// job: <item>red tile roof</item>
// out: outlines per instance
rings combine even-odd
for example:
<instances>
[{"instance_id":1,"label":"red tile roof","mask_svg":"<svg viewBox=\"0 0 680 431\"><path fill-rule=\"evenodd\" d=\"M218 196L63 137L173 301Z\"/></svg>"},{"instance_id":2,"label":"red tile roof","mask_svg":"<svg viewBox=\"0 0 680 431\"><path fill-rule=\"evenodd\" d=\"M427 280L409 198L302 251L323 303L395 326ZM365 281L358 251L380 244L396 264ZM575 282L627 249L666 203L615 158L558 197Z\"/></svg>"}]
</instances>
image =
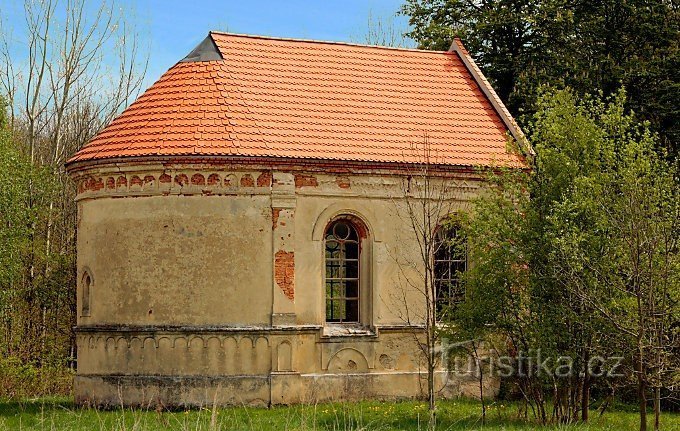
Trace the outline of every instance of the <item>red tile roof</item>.
<instances>
[{"instance_id":1,"label":"red tile roof","mask_svg":"<svg viewBox=\"0 0 680 431\"><path fill-rule=\"evenodd\" d=\"M421 161L421 153L411 148L428 140L435 162L447 165L495 165L524 166L524 158L507 150L506 135L508 131L520 139L522 134L461 45L454 44L450 52L439 52L366 46L338 43L282 39L211 32L209 36L223 60L202 61L198 58L186 59L174 66L67 163L113 158L160 156L239 156L406 163Z\"/></svg>"}]
</instances>

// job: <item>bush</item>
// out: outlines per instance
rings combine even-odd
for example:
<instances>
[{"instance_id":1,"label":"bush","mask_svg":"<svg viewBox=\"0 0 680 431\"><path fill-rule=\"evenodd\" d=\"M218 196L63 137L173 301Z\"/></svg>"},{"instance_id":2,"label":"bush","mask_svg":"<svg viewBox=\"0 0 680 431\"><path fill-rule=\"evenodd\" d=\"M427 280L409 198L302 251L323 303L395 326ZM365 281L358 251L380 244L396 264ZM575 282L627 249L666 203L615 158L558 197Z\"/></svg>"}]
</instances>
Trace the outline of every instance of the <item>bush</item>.
<instances>
[{"instance_id":1,"label":"bush","mask_svg":"<svg viewBox=\"0 0 680 431\"><path fill-rule=\"evenodd\" d=\"M57 395L71 395L74 372L65 366L53 365L38 367L32 364L23 363L19 358L12 356L0 359L0 398L7 399L19 399L29 397L39 397Z\"/></svg>"}]
</instances>

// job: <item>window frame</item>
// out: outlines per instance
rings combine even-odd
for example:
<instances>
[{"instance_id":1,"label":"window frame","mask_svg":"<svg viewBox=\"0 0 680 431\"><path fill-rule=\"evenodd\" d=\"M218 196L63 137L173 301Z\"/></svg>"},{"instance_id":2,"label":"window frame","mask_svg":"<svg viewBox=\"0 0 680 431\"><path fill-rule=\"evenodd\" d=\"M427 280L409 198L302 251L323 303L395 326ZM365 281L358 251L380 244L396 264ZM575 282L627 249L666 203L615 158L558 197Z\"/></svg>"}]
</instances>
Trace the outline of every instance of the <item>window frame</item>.
<instances>
[{"instance_id":1,"label":"window frame","mask_svg":"<svg viewBox=\"0 0 680 431\"><path fill-rule=\"evenodd\" d=\"M363 268L362 261L362 242L363 238L361 226L350 216L337 216L327 224L323 236L323 251L324 275L323 279L324 293L324 321L328 324L335 324L346 325L359 324L364 320L363 309L364 303L363 287L364 282L362 272ZM329 234L333 236L332 241L336 243L346 256L340 257L329 257L328 238ZM333 318L334 302L342 303L340 309L344 310L345 317ZM356 257L348 259L345 244L356 244ZM330 285L330 298L329 295L329 281L338 283L344 291L340 296L334 296L334 286ZM356 315L356 319L347 319L348 304L353 302ZM342 238L337 235L336 227L345 224L348 228L347 234ZM347 282L355 283L356 296L347 296ZM344 273L344 276L328 277L329 271L329 262L338 264L331 267L331 272ZM347 276L348 262L354 264L353 272L356 276Z\"/></svg>"},{"instance_id":2,"label":"window frame","mask_svg":"<svg viewBox=\"0 0 680 431\"><path fill-rule=\"evenodd\" d=\"M434 300L436 321L441 322L448 311L453 309L465 300L466 292L461 280L461 274L467 271L469 267L468 241L460 233L460 226L456 223L447 225L443 224L438 226L434 234L433 268L435 289L434 290L435 296ZM443 274L438 271L442 264L446 265L446 269ZM442 290L446 290L446 295L441 295ZM444 250L443 258L439 253ZM460 246L463 250L454 250Z\"/></svg>"}]
</instances>

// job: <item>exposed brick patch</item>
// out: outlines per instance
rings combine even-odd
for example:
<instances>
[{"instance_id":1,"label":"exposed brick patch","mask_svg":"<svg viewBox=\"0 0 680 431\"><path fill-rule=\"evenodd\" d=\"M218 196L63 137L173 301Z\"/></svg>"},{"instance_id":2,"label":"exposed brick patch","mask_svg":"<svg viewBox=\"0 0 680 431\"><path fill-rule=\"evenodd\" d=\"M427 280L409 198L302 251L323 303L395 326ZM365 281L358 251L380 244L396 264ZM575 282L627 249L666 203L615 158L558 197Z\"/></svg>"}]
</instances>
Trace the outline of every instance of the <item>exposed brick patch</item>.
<instances>
[{"instance_id":1,"label":"exposed brick patch","mask_svg":"<svg viewBox=\"0 0 680 431\"><path fill-rule=\"evenodd\" d=\"M255 182L253 178L250 174L246 174L241 177L240 183L242 187L253 187L255 186Z\"/></svg>"},{"instance_id":2,"label":"exposed brick patch","mask_svg":"<svg viewBox=\"0 0 680 431\"><path fill-rule=\"evenodd\" d=\"M160 183L170 183L172 180L171 176L165 173L163 173L159 178Z\"/></svg>"},{"instance_id":3,"label":"exposed brick patch","mask_svg":"<svg viewBox=\"0 0 680 431\"><path fill-rule=\"evenodd\" d=\"M350 180L348 177L336 177L336 183L340 188L344 189L348 189L351 187Z\"/></svg>"},{"instance_id":4,"label":"exposed brick patch","mask_svg":"<svg viewBox=\"0 0 680 431\"><path fill-rule=\"evenodd\" d=\"M180 174L175 176L175 183L181 186L187 185L189 182L188 176L184 174Z\"/></svg>"},{"instance_id":5,"label":"exposed brick patch","mask_svg":"<svg viewBox=\"0 0 680 431\"><path fill-rule=\"evenodd\" d=\"M294 178L295 182L295 188L308 187L318 187L318 182L315 176L299 174L295 174Z\"/></svg>"},{"instance_id":6,"label":"exposed brick patch","mask_svg":"<svg viewBox=\"0 0 680 431\"><path fill-rule=\"evenodd\" d=\"M220 183L220 178L218 174L212 174L208 177L207 184L212 186L219 185Z\"/></svg>"},{"instance_id":7,"label":"exposed brick patch","mask_svg":"<svg viewBox=\"0 0 680 431\"><path fill-rule=\"evenodd\" d=\"M119 176L117 180L117 187L127 187L127 180L125 176Z\"/></svg>"},{"instance_id":8,"label":"exposed brick patch","mask_svg":"<svg viewBox=\"0 0 680 431\"><path fill-rule=\"evenodd\" d=\"M201 174L197 173L193 175L191 179L191 183L194 185L205 185L205 177Z\"/></svg>"},{"instance_id":9,"label":"exposed brick patch","mask_svg":"<svg viewBox=\"0 0 680 431\"><path fill-rule=\"evenodd\" d=\"M265 171L260 174L257 179L257 186L260 187L268 187L271 185L272 181L272 173L269 171Z\"/></svg>"},{"instance_id":10,"label":"exposed brick patch","mask_svg":"<svg viewBox=\"0 0 680 431\"><path fill-rule=\"evenodd\" d=\"M154 180L155 182L155 177L150 175L148 175L144 177L143 182L144 180L144 185L153 185Z\"/></svg>"},{"instance_id":11,"label":"exposed brick patch","mask_svg":"<svg viewBox=\"0 0 680 431\"><path fill-rule=\"evenodd\" d=\"M141 187L143 183L142 179L138 176L137 177L136 175L132 177L130 183L131 186L139 186Z\"/></svg>"},{"instance_id":12,"label":"exposed brick patch","mask_svg":"<svg viewBox=\"0 0 680 431\"><path fill-rule=\"evenodd\" d=\"M115 189L116 187L115 179L112 177L108 177L106 183L106 188L109 189Z\"/></svg>"},{"instance_id":13,"label":"exposed brick patch","mask_svg":"<svg viewBox=\"0 0 680 431\"><path fill-rule=\"evenodd\" d=\"M278 221L281 209L279 208L272 208L272 227L274 230L277 226L278 225Z\"/></svg>"},{"instance_id":14,"label":"exposed brick patch","mask_svg":"<svg viewBox=\"0 0 680 431\"><path fill-rule=\"evenodd\" d=\"M295 270L294 263L294 252L288 252L280 250L275 253L275 280L277 285L290 300L294 300L294 274Z\"/></svg>"}]
</instances>

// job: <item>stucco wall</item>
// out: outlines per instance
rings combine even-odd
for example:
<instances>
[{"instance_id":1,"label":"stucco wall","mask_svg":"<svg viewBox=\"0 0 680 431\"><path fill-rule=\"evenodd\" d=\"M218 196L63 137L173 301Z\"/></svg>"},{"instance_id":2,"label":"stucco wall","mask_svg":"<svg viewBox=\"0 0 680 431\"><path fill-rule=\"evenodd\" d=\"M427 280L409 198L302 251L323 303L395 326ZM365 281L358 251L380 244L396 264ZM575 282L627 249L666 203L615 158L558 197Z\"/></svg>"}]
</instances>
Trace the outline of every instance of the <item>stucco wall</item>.
<instances>
[{"instance_id":1,"label":"stucco wall","mask_svg":"<svg viewBox=\"0 0 680 431\"><path fill-rule=\"evenodd\" d=\"M249 402L267 404L358 397L355 383L345 392L337 387L351 377L372 375L360 385L365 396L389 398L420 396L423 368L409 322L417 325L421 298L406 280L417 281L418 249L404 203L404 176L397 172L372 171L340 172L212 165L131 164L83 169L72 173L79 189L78 252L78 375L75 394L78 402L129 403L153 400L163 404L196 404L213 401L215 391L237 392ZM362 249L362 328L353 335L340 335L342 327L325 325L323 233L329 221L340 215L350 215L366 228ZM451 210L464 212L468 199L477 193L477 181L471 174L446 179L455 186L450 196ZM450 396L461 392L460 380L440 379ZM89 298L83 297L83 274L91 275ZM221 402L244 402L226 395L220 395ZM83 313L83 301L90 301L89 313Z\"/></svg>"},{"instance_id":2,"label":"stucco wall","mask_svg":"<svg viewBox=\"0 0 680 431\"><path fill-rule=\"evenodd\" d=\"M90 317L81 317L80 323L149 325L154 324L250 324L261 325L269 323L271 306L271 227L269 197L260 195L250 196L154 196L125 199L105 199L87 200L80 203L80 218L78 238L79 268L89 268L93 281Z\"/></svg>"}]
</instances>

